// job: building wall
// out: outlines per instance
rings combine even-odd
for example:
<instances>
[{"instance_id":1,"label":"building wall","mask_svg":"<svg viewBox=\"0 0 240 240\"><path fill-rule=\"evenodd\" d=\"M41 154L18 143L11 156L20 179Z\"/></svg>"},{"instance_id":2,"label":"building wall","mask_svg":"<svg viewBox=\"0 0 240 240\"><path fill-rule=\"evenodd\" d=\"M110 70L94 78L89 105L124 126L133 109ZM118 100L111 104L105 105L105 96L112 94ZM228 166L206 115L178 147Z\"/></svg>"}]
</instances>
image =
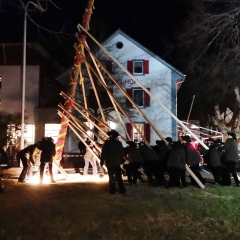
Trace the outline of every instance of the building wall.
<instances>
[{"instance_id":1,"label":"building wall","mask_svg":"<svg viewBox=\"0 0 240 240\"><path fill-rule=\"evenodd\" d=\"M0 74L2 78L0 94L1 100L1 110L12 114L21 112L22 92L22 70L21 66L0 66ZM34 124L34 108L38 106L39 92L39 66L26 66L26 83L25 106L25 124Z\"/></svg>"},{"instance_id":2,"label":"building wall","mask_svg":"<svg viewBox=\"0 0 240 240\"><path fill-rule=\"evenodd\" d=\"M126 69L127 67L127 61L132 60L149 60L149 74L141 75L135 75L135 78L145 87L150 89L151 94L155 96L164 106L174 114L176 114L176 80L183 77L180 76L167 66L165 65L156 58L149 54L134 43L123 36L119 34L106 44L105 47L111 49L111 53ZM176 123L166 111L162 108L159 105L154 99L150 98L150 107L142 107L141 109L144 114L148 117L153 125L160 131L163 136L168 137L172 137L175 141L176 137ZM125 89L130 88L134 88L139 87L126 73L122 77L122 84ZM154 145L156 140L160 139L160 138L151 127L150 134L150 143ZM138 113L137 116L133 119L135 123L142 123L146 122L143 117ZM125 135L124 131L120 123L118 123L116 129L121 135ZM114 89L114 95L117 96L122 95L116 86ZM117 42L123 42L123 46L120 50L116 46ZM128 121L126 118L125 120L126 124Z\"/></svg>"},{"instance_id":3,"label":"building wall","mask_svg":"<svg viewBox=\"0 0 240 240\"><path fill-rule=\"evenodd\" d=\"M40 141L45 135L44 136L45 124L51 123L54 124L58 123L59 125L61 121L61 120L58 114L57 113L57 108L35 108L34 112L35 120L35 126L36 124L35 133L35 142Z\"/></svg>"}]
</instances>

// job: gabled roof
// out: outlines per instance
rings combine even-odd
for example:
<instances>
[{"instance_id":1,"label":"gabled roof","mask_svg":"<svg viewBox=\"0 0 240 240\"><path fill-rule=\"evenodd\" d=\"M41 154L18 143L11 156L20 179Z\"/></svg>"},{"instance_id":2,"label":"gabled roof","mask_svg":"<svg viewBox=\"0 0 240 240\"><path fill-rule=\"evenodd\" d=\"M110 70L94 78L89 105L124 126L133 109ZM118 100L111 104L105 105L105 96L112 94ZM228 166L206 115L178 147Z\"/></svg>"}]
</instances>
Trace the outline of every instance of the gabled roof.
<instances>
[{"instance_id":1,"label":"gabled roof","mask_svg":"<svg viewBox=\"0 0 240 240\"><path fill-rule=\"evenodd\" d=\"M146 48L138 42L133 39L125 33L122 30L118 29L109 37L101 44L104 45L111 41L112 39L118 35L121 35L127 39L140 48L154 58L169 68L178 74L183 77L187 76L186 75L182 73L175 68L171 65L166 62L161 58Z\"/></svg>"}]
</instances>

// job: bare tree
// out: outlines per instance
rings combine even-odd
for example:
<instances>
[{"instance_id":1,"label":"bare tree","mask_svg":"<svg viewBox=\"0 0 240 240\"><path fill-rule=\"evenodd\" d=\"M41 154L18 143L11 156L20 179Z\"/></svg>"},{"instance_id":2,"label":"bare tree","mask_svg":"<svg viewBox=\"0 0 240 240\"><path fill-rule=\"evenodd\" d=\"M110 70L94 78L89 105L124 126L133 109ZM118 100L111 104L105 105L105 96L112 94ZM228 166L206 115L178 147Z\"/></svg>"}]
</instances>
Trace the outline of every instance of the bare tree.
<instances>
[{"instance_id":1,"label":"bare tree","mask_svg":"<svg viewBox=\"0 0 240 240\"><path fill-rule=\"evenodd\" d=\"M202 105L206 106L204 114L205 119L208 119L210 124L222 132L229 130L239 131L240 117L239 90L240 84L239 80L240 66L240 3L235 1L210 1L196 0L192 2L192 10L184 27L178 38L181 43L181 47L184 51L185 61L187 60L187 68L194 78L195 89L198 91L198 99L199 103L198 107Z\"/></svg>"}]
</instances>

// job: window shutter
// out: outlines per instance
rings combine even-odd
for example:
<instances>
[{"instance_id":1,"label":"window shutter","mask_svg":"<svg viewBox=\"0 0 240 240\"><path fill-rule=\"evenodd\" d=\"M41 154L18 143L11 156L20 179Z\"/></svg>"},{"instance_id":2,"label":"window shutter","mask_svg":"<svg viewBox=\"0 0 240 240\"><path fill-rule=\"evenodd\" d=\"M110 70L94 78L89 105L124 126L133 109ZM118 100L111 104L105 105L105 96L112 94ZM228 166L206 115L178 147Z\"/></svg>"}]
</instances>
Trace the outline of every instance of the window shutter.
<instances>
[{"instance_id":1,"label":"window shutter","mask_svg":"<svg viewBox=\"0 0 240 240\"><path fill-rule=\"evenodd\" d=\"M144 63L144 74L149 74L149 60L144 60L143 65Z\"/></svg>"},{"instance_id":2,"label":"window shutter","mask_svg":"<svg viewBox=\"0 0 240 240\"><path fill-rule=\"evenodd\" d=\"M144 132L146 133L144 134L146 139L150 144L150 126L147 122L145 125L145 130L144 128L145 131Z\"/></svg>"},{"instance_id":3,"label":"window shutter","mask_svg":"<svg viewBox=\"0 0 240 240\"><path fill-rule=\"evenodd\" d=\"M132 75L133 73L133 61L127 61L127 69Z\"/></svg>"},{"instance_id":4,"label":"window shutter","mask_svg":"<svg viewBox=\"0 0 240 240\"><path fill-rule=\"evenodd\" d=\"M127 132L131 139L129 140L132 140L132 127L131 123L126 123L126 128ZM127 135L126 138L128 139Z\"/></svg>"},{"instance_id":5,"label":"window shutter","mask_svg":"<svg viewBox=\"0 0 240 240\"><path fill-rule=\"evenodd\" d=\"M144 91L144 106L146 107L150 107L150 95ZM147 88L148 91L150 91L150 88Z\"/></svg>"},{"instance_id":6,"label":"window shutter","mask_svg":"<svg viewBox=\"0 0 240 240\"><path fill-rule=\"evenodd\" d=\"M130 97L132 98L132 89L131 88L127 88L126 91L126 92L129 96ZM132 105L130 101L126 98L126 106L128 107L132 107Z\"/></svg>"}]
</instances>

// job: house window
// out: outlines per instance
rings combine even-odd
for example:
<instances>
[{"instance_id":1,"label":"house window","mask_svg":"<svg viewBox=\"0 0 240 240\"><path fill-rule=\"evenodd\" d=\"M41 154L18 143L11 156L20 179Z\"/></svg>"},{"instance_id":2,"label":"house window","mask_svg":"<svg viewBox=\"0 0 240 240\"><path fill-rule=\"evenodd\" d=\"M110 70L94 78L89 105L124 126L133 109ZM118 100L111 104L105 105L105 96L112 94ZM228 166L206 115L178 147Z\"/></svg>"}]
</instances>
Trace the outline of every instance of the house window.
<instances>
[{"instance_id":1,"label":"house window","mask_svg":"<svg viewBox=\"0 0 240 240\"><path fill-rule=\"evenodd\" d=\"M133 61L133 74L143 74L143 61Z\"/></svg>"},{"instance_id":2,"label":"house window","mask_svg":"<svg viewBox=\"0 0 240 240\"><path fill-rule=\"evenodd\" d=\"M52 137L54 139L54 143L56 143L58 138L60 127L61 129L61 124L45 124L45 131L44 136L47 137Z\"/></svg>"},{"instance_id":3,"label":"house window","mask_svg":"<svg viewBox=\"0 0 240 240\"><path fill-rule=\"evenodd\" d=\"M150 107L150 95L147 93L141 88L127 88L126 91L127 95L132 98L135 103L140 107ZM129 107L133 107L131 102L126 98L126 106ZM150 88L148 88L147 89L150 93Z\"/></svg>"},{"instance_id":4,"label":"house window","mask_svg":"<svg viewBox=\"0 0 240 240\"><path fill-rule=\"evenodd\" d=\"M150 143L150 125L147 123L135 123L136 128L140 131L139 132L134 128L132 127L131 123L126 123L126 129L129 136L130 136L131 140L137 143L142 141L143 140L143 136L145 137L146 141ZM128 137L127 135L126 137Z\"/></svg>"},{"instance_id":5,"label":"house window","mask_svg":"<svg viewBox=\"0 0 240 240\"><path fill-rule=\"evenodd\" d=\"M140 107L143 107L144 105L144 91L141 89L133 89L133 99L136 104Z\"/></svg>"},{"instance_id":6,"label":"house window","mask_svg":"<svg viewBox=\"0 0 240 240\"><path fill-rule=\"evenodd\" d=\"M142 75L149 74L149 60L130 60L132 61L127 61L127 70L134 75Z\"/></svg>"}]
</instances>

